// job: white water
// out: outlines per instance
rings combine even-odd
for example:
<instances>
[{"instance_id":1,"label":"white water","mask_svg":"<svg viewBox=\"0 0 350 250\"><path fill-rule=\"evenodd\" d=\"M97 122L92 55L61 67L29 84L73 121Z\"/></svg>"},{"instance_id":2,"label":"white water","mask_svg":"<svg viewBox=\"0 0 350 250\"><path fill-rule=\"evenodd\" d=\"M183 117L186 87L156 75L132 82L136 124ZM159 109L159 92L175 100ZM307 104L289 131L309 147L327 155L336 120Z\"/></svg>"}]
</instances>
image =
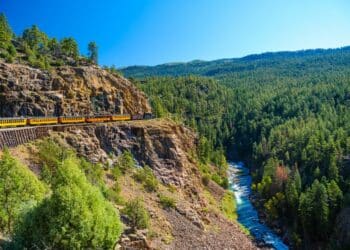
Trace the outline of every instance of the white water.
<instances>
[{"instance_id":1,"label":"white water","mask_svg":"<svg viewBox=\"0 0 350 250\"><path fill-rule=\"evenodd\" d=\"M229 163L230 169L230 188L234 193L236 200L237 205L237 209L238 221L249 230L251 234L255 239L273 247L278 250L285 250L290 249L282 241L279 236L274 233L270 228L260 222L258 217L258 213L249 199L249 195L251 194L251 184L252 180L248 168L244 167L243 163Z\"/></svg>"}]
</instances>

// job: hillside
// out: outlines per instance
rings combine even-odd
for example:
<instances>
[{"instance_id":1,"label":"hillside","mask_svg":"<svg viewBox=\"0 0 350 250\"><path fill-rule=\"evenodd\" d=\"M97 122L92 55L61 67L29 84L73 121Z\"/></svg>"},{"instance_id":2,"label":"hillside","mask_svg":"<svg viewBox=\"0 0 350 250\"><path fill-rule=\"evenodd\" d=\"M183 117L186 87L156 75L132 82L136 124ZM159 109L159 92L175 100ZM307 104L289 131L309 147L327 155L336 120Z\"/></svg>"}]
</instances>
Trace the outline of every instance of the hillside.
<instances>
[{"instance_id":1,"label":"hillside","mask_svg":"<svg viewBox=\"0 0 350 250\"><path fill-rule=\"evenodd\" d=\"M292 247L312 249L323 248L341 248L350 244L350 238L341 233L347 230L346 223L340 223L350 204L349 167L350 145L350 58L349 47L338 49L267 53L259 55L253 55L238 59L226 59L208 62L196 61L183 64L169 64L152 67L130 67L123 70L124 74L134 79L150 98L153 109L163 111L165 116L169 113L200 131L204 138L217 148L223 148L228 158L246 162L250 168L254 182L252 187L255 191L254 200L264 220L287 238Z\"/></svg>"},{"instance_id":2,"label":"hillside","mask_svg":"<svg viewBox=\"0 0 350 250\"><path fill-rule=\"evenodd\" d=\"M228 74L255 72L261 70L265 70L265 73L272 72L282 74L293 75L300 72L309 72L312 70L330 70L335 66L340 67L344 69L349 66L350 50L350 46L337 49L323 49L307 50L292 52L272 52L247 56L242 58L222 59L211 61L201 61L197 60L185 63L163 64L155 66L132 66L120 69L126 77L131 77L140 79L153 76L177 76L196 75L220 78L221 77Z\"/></svg>"}]
</instances>

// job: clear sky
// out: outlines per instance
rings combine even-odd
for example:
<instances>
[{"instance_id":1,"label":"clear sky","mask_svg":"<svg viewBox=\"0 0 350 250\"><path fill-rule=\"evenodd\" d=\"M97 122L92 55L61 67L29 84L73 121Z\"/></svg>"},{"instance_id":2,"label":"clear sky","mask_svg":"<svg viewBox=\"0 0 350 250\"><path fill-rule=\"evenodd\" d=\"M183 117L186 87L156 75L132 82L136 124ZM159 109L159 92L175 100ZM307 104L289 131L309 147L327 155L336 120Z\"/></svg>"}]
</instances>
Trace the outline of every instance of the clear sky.
<instances>
[{"instance_id":1,"label":"clear sky","mask_svg":"<svg viewBox=\"0 0 350 250\"><path fill-rule=\"evenodd\" d=\"M82 53L86 53L87 43L92 40L96 41L99 47L99 64L120 66L135 65L152 65L169 62L181 62L195 59L210 60L224 58L240 57L253 53L259 53L268 51L295 50L311 48L326 48L350 45L350 1L346 0L98 0L0 0L0 11L5 13L15 33L19 34L27 27L35 23L50 36L60 38L68 36L76 37Z\"/></svg>"}]
</instances>

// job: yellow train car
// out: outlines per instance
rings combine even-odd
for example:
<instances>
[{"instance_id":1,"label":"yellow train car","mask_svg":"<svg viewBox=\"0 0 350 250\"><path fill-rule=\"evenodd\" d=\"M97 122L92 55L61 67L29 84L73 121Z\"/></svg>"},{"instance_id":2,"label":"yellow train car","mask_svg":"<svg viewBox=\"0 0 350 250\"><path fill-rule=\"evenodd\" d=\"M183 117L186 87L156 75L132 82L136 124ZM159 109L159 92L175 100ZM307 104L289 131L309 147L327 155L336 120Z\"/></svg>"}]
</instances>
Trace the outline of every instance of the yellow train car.
<instances>
[{"instance_id":1,"label":"yellow train car","mask_svg":"<svg viewBox=\"0 0 350 250\"><path fill-rule=\"evenodd\" d=\"M111 117L111 121L126 121L131 120L131 115L127 114L124 114L120 115L112 115Z\"/></svg>"},{"instance_id":2,"label":"yellow train car","mask_svg":"<svg viewBox=\"0 0 350 250\"><path fill-rule=\"evenodd\" d=\"M86 117L86 122L89 123L95 123L104 122L111 121L111 116L94 116L90 117Z\"/></svg>"},{"instance_id":3,"label":"yellow train car","mask_svg":"<svg viewBox=\"0 0 350 250\"><path fill-rule=\"evenodd\" d=\"M62 124L77 123L84 123L85 121L85 117L59 117L58 120L58 122Z\"/></svg>"},{"instance_id":4,"label":"yellow train car","mask_svg":"<svg viewBox=\"0 0 350 250\"><path fill-rule=\"evenodd\" d=\"M10 127L25 126L27 123L27 119L25 118L0 118L0 128L5 127Z\"/></svg>"},{"instance_id":5,"label":"yellow train car","mask_svg":"<svg viewBox=\"0 0 350 250\"><path fill-rule=\"evenodd\" d=\"M58 124L58 118L56 117L36 117L34 118L28 118L28 124L31 125L45 125L54 124Z\"/></svg>"}]
</instances>

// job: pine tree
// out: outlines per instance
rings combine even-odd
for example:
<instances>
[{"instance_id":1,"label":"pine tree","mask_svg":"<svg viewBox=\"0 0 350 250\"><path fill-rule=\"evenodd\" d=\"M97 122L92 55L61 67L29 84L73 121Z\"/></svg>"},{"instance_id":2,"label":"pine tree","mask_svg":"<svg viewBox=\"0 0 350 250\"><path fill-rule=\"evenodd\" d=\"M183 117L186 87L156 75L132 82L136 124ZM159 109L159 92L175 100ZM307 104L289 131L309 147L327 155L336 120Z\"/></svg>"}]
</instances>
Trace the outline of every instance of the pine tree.
<instances>
[{"instance_id":1,"label":"pine tree","mask_svg":"<svg viewBox=\"0 0 350 250\"><path fill-rule=\"evenodd\" d=\"M63 38L60 42L60 44L62 52L63 53L67 56L74 58L72 59L77 59L78 55L79 57L78 45L74 38L70 38L72 37L68 38Z\"/></svg>"},{"instance_id":2,"label":"pine tree","mask_svg":"<svg viewBox=\"0 0 350 250\"><path fill-rule=\"evenodd\" d=\"M326 237L327 237L328 228L329 224L329 212L328 197L327 190L323 183L319 183L315 181L315 187L313 183L312 187L315 191L314 203L315 203L313 212L316 224L315 227L316 225L317 230L314 231L321 237L319 238Z\"/></svg>"},{"instance_id":3,"label":"pine tree","mask_svg":"<svg viewBox=\"0 0 350 250\"><path fill-rule=\"evenodd\" d=\"M95 42L91 42L88 44L88 48L89 54L88 53L89 58L93 63L98 64L98 48L96 43Z\"/></svg>"},{"instance_id":4,"label":"pine tree","mask_svg":"<svg viewBox=\"0 0 350 250\"><path fill-rule=\"evenodd\" d=\"M7 49L7 48L11 42L12 36L13 38L13 33L10 27L4 14L2 14L4 13L0 14L0 49Z\"/></svg>"},{"instance_id":5,"label":"pine tree","mask_svg":"<svg viewBox=\"0 0 350 250\"><path fill-rule=\"evenodd\" d=\"M336 162L336 157L333 155L332 154L329 161L328 170L328 176L330 180L336 180L334 181L338 182L339 176L339 172Z\"/></svg>"}]
</instances>

